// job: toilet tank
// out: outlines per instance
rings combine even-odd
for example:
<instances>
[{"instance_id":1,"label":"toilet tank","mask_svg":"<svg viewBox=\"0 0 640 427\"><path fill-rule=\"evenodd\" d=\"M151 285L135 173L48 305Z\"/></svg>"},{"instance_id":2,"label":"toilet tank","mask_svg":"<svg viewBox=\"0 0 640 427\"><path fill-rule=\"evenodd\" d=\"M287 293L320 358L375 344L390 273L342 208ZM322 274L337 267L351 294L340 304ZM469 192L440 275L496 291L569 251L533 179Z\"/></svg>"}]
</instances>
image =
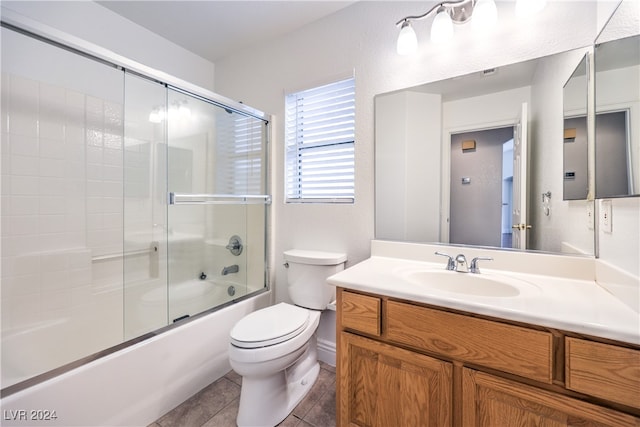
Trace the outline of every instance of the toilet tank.
<instances>
[{"instance_id":1,"label":"toilet tank","mask_svg":"<svg viewBox=\"0 0 640 427\"><path fill-rule=\"evenodd\" d=\"M288 267L287 272L288 292L291 299L294 304L311 309L324 310L330 302L335 300L335 287L327 284L326 279L330 276L344 269L346 254L339 253L293 249L284 252L284 259Z\"/></svg>"}]
</instances>

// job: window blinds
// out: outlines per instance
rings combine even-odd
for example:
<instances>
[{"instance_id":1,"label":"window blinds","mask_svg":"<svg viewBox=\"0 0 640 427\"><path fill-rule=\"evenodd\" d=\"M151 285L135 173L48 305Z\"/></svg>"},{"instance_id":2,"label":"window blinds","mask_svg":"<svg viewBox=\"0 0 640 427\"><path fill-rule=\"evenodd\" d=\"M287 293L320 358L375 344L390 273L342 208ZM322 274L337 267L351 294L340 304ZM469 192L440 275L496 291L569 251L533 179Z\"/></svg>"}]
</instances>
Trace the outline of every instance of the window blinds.
<instances>
[{"instance_id":1,"label":"window blinds","mask_svg":"<svg viewBox=\"0 0 640 427\"><path fill-rule=\"evenodd\" d=\"M266 190L263 186L263 166L264 160L263 141L265 137L265 127L263 121L236 113L224 114L217 116L216 135L218 143L216 149L216 169L215 192L223 194L241 195L245 194L249 195L264 194Z\"/></svg>"},{"instance_id":2,"label":"window blinds","mask_svg":"<svg viewBox=\"0 0 640 427\"><path fill-rule=\"evenodd\" d=\"M354 197L355 84L354 78L299 92L286 95L286 116L285 129L286 151L286 194L287 202L353 202Z\"/></svg>"}]
</instances>

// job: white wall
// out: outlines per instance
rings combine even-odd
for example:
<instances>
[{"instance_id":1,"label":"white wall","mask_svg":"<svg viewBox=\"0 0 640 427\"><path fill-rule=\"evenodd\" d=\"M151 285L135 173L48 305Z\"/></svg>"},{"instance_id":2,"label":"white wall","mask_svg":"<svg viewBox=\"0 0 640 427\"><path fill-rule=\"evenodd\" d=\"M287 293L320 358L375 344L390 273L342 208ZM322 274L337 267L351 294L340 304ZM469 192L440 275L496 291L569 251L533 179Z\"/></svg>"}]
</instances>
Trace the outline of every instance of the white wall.
<instances>
[{"instance_id":1,"label":"white wall","mask_svg":"<svg viewBox=\"0 0 640 427\"><path fill-rule=\"evenodd\" d=\"M273 158L275 233L275 255L277 261L284 250L294 247L344 251L349 258L347 266L365 259L369 254L369 242L374 236L374 116L373 95L505 64L546 55L592 43L596 35L597 19L595 7L569 7L557 2L549 2L543 16L528 22L518 22L513 17L514 3L499 3L500 23L495 33L476 38L468 27L456 27L456 40L444 50L426 44L431 19L417 22L414 27L422 45L415 56L399 57L394 50L398 31L394 24L404 16L422 13L429 6L420 2L362 1L279 39L270 41L236 53L216 63L216 91L230 98L243 101L282 118L284 111L284 90L313 86L353 70L356 78L356 199L354 205L285 205L283 199L283 126L276 123ZM278 285L285 281L284 270L276 261L276 291L278 300L287 300L285 288ZM568 26L565 22L580 22L584 24Z\"/></svg>"},{"instance_id":2,"label":"white wall","mask_svg":"<svg viewBox=\"0 0 640 427\"><path fill-rule=\"evenodd\" d=\"M567 55L548 57L537 67L532 88L532 115L535 119L532 124L531 133L536 145L531 147L531 162L545 166L534 173L530 180L532 184L530 191L534 195L530 209L532 222L539 225L532 233L531 237L537 247L544 247L551 251L560 251L564 242L584 253L593 254L594 240L593 231L588 228L587 205L594 203L582 200L576 201L563 201L563 169L562 147L558 148L558 144L561 144L563 132L563 93L561 89L569 78L587 50L570 51ZM549 217L543 214L541 194L548 191L552 193ZM572 218L568 222L565 218Z\"/></svg>"},{"instance_id":3,"label":"white wall","mask_svg":"<svg viewBox=\"0 0 640 427\"><path fill-rule=\"evenodd\" d=\"M622 271L632 278L631 282L635 284L635 292L632 298L637 302L636 309L640 308L640 295L638 291L638 279L640 275L640 237L640 197L612 199L612 232L610 233L600 230L597 237L600 260ZM624 0L598 38L598 42L602 42L640 34L640 3L636 0ZM622 97L622 102L628 105L637 107L637 99ZM637 87L627 87L629 95L637 92ZM600 203L596 205L600 214L597 220L602 221ZM631 126L638 126L636 117L632 122ZM596 102L599 96L608 96L608 94L596 94ZM605 103L615 102L604 98ZM637 80L632 80L637 84Z\"/></svg>"},{"instance_id":4,"label":"white wall","mask_svg":"<svg viewBox=\"0 0 640 427\"><path fill-rule=\"evenodd\" d=\"M380 239L424 241L437 241L439 237L440 210L439 206L440 184L440 125L442 117L441 96L411 91L403 91L395 93L382 95L376 99L376 116L381 118L375 122L376 142L377 146L375 164L377 182L375 199L376 225L376 237Z\"/></svg>"},{"instance_id":5,"label":"white wall","mask_svg":"<svg viewBox=\"0 0 640 427\"><path fill-rule=\"evenodd\" d=\"M627 198L620 198L610 199L612 203L612 216L611 214L612 233L601 231L599 233L599 258L604 261L636 277L636 281L640 276L640 239L637 237L640 236L640 197L631 197ZM599 200L599 205L603 202Z\"/></svg>"},{"instance_id":6,"label":"white wall","mask_svg":"<svg viewBox=\"0 0 640 427\"><path fill-rule=\"evenodd\" d=\"M144 28L139 26L92 1L1 1L3 18L14 13L40 24L46 25L54 29L65 32L82 40L94 44L152 68L163 71L176 77L210 90L214 87L214 64L155 34Z\"/></svg>"}]
</instances>

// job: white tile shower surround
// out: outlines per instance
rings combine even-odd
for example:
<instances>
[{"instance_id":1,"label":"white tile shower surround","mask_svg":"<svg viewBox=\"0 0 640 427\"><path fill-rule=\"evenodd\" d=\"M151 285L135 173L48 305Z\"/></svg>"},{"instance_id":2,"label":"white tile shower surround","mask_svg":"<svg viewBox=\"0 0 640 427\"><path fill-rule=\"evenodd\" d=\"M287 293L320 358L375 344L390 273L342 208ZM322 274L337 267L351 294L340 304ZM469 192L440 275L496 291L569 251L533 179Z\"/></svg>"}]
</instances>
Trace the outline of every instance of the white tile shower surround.
<instances>
[{"instance_id":1,"label":"white tile shower surround","mask_svg":"<svg viewBox=\"0 0 640 427\"><path fill-rule=\"evenodd\" d=\"M3 73L2 78L2 258L2 305L3 359L12 361L10 369L2 369L2 383L4 387L122 342L126 340L166 325L167 292L148 305L142 299L167 284L166 270L171 269L171 283L185 284L201 271L201 259L214 260L210 274L235 261L222 244L203 244L201 229L192 234L172 233L172 260L166 265L167 246L161 242L156 266L147 255L122 258L122 246L126 252L149 248L149 235L161 233L166 222L158 213L167 210L161 198L149 197L147 188L136 184L148 185L155 153L151 147L158 142L123 136L123 108L121 104L77 91L21 76ZM254 208L241 217L235 209L216 210L218 222L223 216L236 220L235 232L255 218L264 221L264 214ZM249 284L240 291L252 292L263 287L263 271L243 271L236 278ZM214 292L198 302L209 307L229 300L226 283L222 292ZM247 265L260 265L264 259L263 252L249 246L245 250ZM193 231L192 219L177 212L172 218L177 229ZM20 45L13 57L20 58L20 50L48 48L30 43L27 47ZM19 354L11 343L30 349L31 358ZM87 80L98 79L103 70L85 72ZM129 194L141 188L146 191L145 197ZM108 87L88 90L109 92ZM139 236L132 235L129 230L139 230ZM36 355L49 354L47 360ZM127 285L122 287L123 274ZM122 238L126 227L127 239ZM203 153L194 156L204 159Z\"/></svg>"},{"instance_id":2,"label":"white tile shower surround","mask_svg":"<svg viewBox=\"0 0 640 427\"><path fill-rule=\"evenodd\" d=\"M3 73L2 78L2 267L2 332L10 340L21 341L37 355L47 348L44 336L53 336L59 339L71 335L77 337L64 354L60 353L45 363L12 353L12 346L4 345L2 351L3 360L14 360L18 367L10 372L3 370L2 381L4 386L121 342L122 318L122 289L118 285L122 277L122 262L95 262L95 256L121 252L123 223L122 105L68 89L18 76ZM29 340L25 331L34 331Z\"/></svg>"}]
</instances>

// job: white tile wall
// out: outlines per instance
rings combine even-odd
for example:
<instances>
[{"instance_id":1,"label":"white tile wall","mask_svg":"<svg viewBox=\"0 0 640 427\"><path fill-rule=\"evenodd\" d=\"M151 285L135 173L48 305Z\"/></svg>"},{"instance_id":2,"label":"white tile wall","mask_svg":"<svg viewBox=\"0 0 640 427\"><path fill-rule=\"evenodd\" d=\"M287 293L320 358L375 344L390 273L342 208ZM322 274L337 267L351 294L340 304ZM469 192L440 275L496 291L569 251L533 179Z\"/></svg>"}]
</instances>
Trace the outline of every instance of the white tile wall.
<instances>
[{"instance_id":1,"label":"white tile wall","mask_svg":"<svg viewBox=\"0 0 640 427\"><path fill-rule=\"evenodd\" d=\"M105 81L106 88L87 88L88 94L65 86L77 86L67 71L27 74L39 67L6 68L3 61L1 158L2 216L2 388L165 325L176 316L197 310L180 306L192 302L188 294L202 283L197 279L202 271L214 279L225 266L239 263L242 271L227 279L239 282L236 297L246 292L244 284L249 277L252 291L262 288L264 272L264 207L237 206L206 209L200 206L172 208L171 227L167 226L166 175L162 160L166 146L164 127L148 123L148 110L166 101L166 89L152 82L134 82L140 78L127 76L127 143L122 135L125 127L123 104L105 98L119 94L119 76L108 82L118 72L88 69L79 85L92 81ZM210 124L207 120L204 129L186 129L186 138L172 138L172 144L185 144L194 161L183 165L173 163L178 171L192 168L193 192L215 192L204 185L210 165L214 164ZM241 234L246 247L242 257L236 259L224 247L231 234ZM195 300L203 310L229 298L226 283L220 291ZM30 60L42 56L34 45L21 49L7 42L14 64L24 51L34 52ZM126 253L148 249L152 242L161 242L153 256ZM168 304L167 269L172 272L169 295L188 295ZM160 299L149 304L150 293L159 291ZM166 243L167 231L171 232L171 248ZM222 244L206 245L205 238ZM248 238L247 223L251 223L252 231ZM51 84L54 74L60 83ZM244 268L252 264L251 275ZM171 262L166 261L170 249ZM27 351L31 357L21 357ZM153 89L145 92L143 86Z\"/></svg>"},{"instance_id":2,"label":"white tile wall","mask_svg":"<svg viewBox=\"0 0 640 427\"><path fill-rule=\"evenodd\" d=\"M46 83L14 75L2 74L2 271L2 311L3 359L13 362L2 370L2 387L84 356L122 341L122 258L99 262L92 259L97 256L122 253L123 199L122 105ZM35 327L49 335L48 346L59 346L63 341L68 351L35 361L19 357L28 347L49 354L54 351L43 343L41 333L25 333Z\"/></svg>"}]
</instances>

